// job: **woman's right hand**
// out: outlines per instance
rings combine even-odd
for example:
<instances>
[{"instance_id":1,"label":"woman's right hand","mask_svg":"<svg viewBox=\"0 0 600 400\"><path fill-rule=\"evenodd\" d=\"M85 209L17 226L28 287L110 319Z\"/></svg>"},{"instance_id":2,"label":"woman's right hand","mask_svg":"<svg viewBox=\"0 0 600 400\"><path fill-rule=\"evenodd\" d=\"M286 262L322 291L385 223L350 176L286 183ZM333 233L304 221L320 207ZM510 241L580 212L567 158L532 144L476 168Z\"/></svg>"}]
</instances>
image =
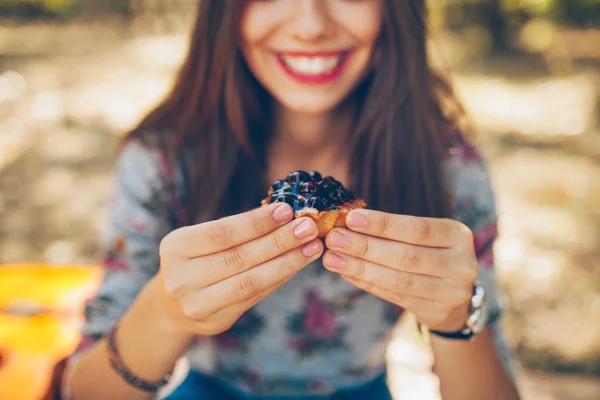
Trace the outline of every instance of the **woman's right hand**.
<instances>
[{"instance_id":1,"label":"woman's right hand","mask_svg":"<svg viewBox=\"0 0 600 400\"><path fill-rule=\"evenodd\" d=\"M184 334L214 335L229 329L242 314L285 283L303 268L322 255L324 245L317 237L317 226L311 218L300 218L292 221L293 209L285 203L277 203L247 212L218 220L181 228L170 233L162 241L160 246L161 268L155 280L155 305L159 312L165 316L171 327Z\"/></svg>"}]
</instances>

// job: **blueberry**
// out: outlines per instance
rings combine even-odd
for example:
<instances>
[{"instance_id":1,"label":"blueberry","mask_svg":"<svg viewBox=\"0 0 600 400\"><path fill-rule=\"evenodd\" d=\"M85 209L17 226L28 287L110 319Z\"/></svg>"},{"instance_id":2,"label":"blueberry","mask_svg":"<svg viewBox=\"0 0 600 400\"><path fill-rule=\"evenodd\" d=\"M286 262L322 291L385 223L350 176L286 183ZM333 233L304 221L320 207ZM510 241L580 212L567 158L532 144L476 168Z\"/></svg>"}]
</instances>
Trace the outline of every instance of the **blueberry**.
<instances>
[{"instance_id":1,"label":"blueberry","mask_svg":"<svg viewBox=\"0 0 600 400\"><path fill-rule=\"evenodd\" d=\"M310 177L313 182L317 182L322 180L322 177L320 173L316 171L312 171L309 175L310 175Z\"/></svg>"},{"instance_id":2,"label":"blueberry","mask_svg":"<svg viewBox=\"0 0 600 400\"><path fill-rule=\"evenodd\" d=\"M293 186L289 185L288 183L284 183L284 184L280 190L280 192L285 193L291 193L293 190Z\"/></svg>"},{"instance_id":3,"label":"blueberry","mask_svg":"<svg viewBox=\"0 0 600 400\"><path fill-rule=\"evenodd\" d=\"M306 203L307 206L310 207L314 208L320 211L322 211L328 208L328 205L324 199L315 196L308 199Z\"/></svg>"},{"instance_id":4,"label":"blueberry","mask_svg":"<svg viewBox=\"0 0 600 400\"><path fill-rule=\"evenodd\" d=\"M342 203L350 201L353 197L354 197L352 193L346 190L343 190L339 192L339 195L338 195Z\"/></svg>"},{"instance_id":5,"label":"blueberry","mask_svg":"<svg viewBox=\"0 0 600 400\"><path fill-rule=\"evenodd\" d=\"M330 196L336 194L338 190L342 188L341 184L332 178L330 177L325 177L318 185L318 193L322 196Z\"/></svg>"},{"instance_id":6,"label":"blueberry","mask_svg":"<svg viewBox=\"0 0 600 400\"><path fill-rule=\"evenodd\" d=\"M278 202L284 202L292 206L295 211L300 210L305 207L310 207L322 211L332 210L355 198L353 193L345 189L341 183L330 176L323 178L320 173L314 171L309 174L304 171L293 171L285 180L277 181L272 185L273 194L270 200L271 203Z\"/></svg>"},{"instance_id":7,"label":"blueberry","mask_svg":"<svg viewBox=\"0 0 600 400\"><path fill-rule=\"evenodd\" d=\"M315 193L316 191L316 186L314 182L308 181L309 182L304 182L298 186L298 193L306 195L311 195Z\"/></svg>"},{"instance_id":8,"label":"blueberry","mask_svg":"<svg viewBox=\"0 0 600 400\"><path fill-rule=\"evenodd\" d=\"M330 195L329 198L330 202L334 205L341 205L343 202L340 197L336 194L332 195Z\"/></svg>"},{"instance_id":9,"label":"blueberry","mask_svg":"<svg viewBox=\"0 0 600 400\"><path fill-rule=\"evenodd\" d=\"M279 180L272 184L271 188L272 188L274 192L276 192L282 189L286 184L286 182L284 181Z\"/></svg>"},{"instance_id":10,"label":"blueberry","mask_svg":"<svg viewBox=\"0 0 600 400\"><path fill-rule=\"evenodd\" d=\"M294 195L289 193L285 193L279 195L273 200L270 202L275 203L284 202L288 204L293 207L294 203L297 199L298 198Z\"/></svg>"},{"instance_id":11,"label":"blueberry","mask_svg":"<svg viewBox=\"0 0 600 400\"><path fill-rule=\"evenodd\" d=\"M332 210L336 208L337 206L338 205L329 199L325 199L324 201L324 205L325 209L330 210Z\"/></svg>"},{"instance_id":12,"label":"blueberry","mask_svg":"<svg viewBox=\"0 0 600 400\"><path fill-rule=\"evenodd\" d=\"M328 184L324 183L320 183L317 187L317 193L321 196L328 196L328 195L330 192L330 188Z\"/></svg>"},{"instance_id":13,"label":"blueberry","mask_svg":"<svg viewBox=\"0 0 600 400\"><path fill-rule=\"evenodd\" d=\"M287 178L288 183L299 183L304 182L310 180L310 176L307 172L303 171L297 171L290 173Z\"/></svg>"},{"instance_id":14,"label":"blueberry","mask_svg":"<svg viewBox=\"0 0 600 400\"><path fill-rule=\"evenodd\" d=\"M305 201L300 199L296 199L298 200L295 200L292 206L293 206L294 211L298 211L304 208L305 204Z\"/></svg>"}]
</instances>

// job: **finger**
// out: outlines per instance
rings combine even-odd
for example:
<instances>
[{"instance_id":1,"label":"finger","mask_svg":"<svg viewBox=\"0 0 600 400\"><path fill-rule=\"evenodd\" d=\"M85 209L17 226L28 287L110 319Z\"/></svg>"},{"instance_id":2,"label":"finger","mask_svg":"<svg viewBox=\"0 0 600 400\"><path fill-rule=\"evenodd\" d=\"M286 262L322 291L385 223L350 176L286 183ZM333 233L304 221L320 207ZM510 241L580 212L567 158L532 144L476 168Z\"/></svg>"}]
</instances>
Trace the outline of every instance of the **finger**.
<instances>
[{"instance_id":1,"label":"finger","mask_svg":"<svg viewBox=\"0 0 600 400\"><path fill-rule=\"evenodd\" d=\"M182 258L193 258L222 251L265 235L292 220L293 216L293 209L285 203L276 203L243 213L217 220L178 229L166 236L161 243L161 257Z\"/></svg>"},{"instance_id":2,"label":"finger","mask_svg":"<svg viewBox=\"0 0 600 400\"><path fill-rule=\"evenodd\" d=\"M221 315L239 315L243 313L254 306L277 290L291 279L292 279L294 275L290 275L283 279L277 284L272 286L267 289L262 291L259 295L252 298L246 299L225 307L211 316L216 318Z\"/></svg>"},{"instance_id":3,"label":"finger","mask_svg":"<svg viewBox=\"0 0 600 400\"><path fill-rule=\"evenodd\" d=\"M320 256L323 251L323 244L318 238L300 247L292 250L247 271L199 290L190 291L183 296L182 306L184 314L191 318L202 319L230 305L246 300L253 302L260 301L264 296L265 291L273 287L279 287L287 280Z\"/></svg>"},{"instance_id":4,"label":"finger","mask_svg":"<svg viewBox=\"0 0 600 400\"><path fill-rule=\"evenodd\" d=\"M428 299L405 295L371 285L365 281L354 279L350 277L341 275L343 279L360 289L370 293L380 298L403 308L408 311L414 313L420 320L422 317L433 318L439 317L440 318L447 316L447 307L442 303Z\"/></svg>"},{"instance_id":5,"label":"finger","mask_svg":"<svg viewBox=\"0 0 600 400\"><path fill-rule=\"evenodd\" d=\"M361 209L350 212L346 219L346 224L349 229L370 235L410 244L431 247L451 247L461 242L470 234L470 230L463 224L457 221L441 218L430 218L392 214L373 210Z\"/></svg>"},{"instance_id":6,"label":"finger","mask_svg":"<svg viewBox=\"0 0 600 400\"><path fill-rule=\"evenodd\" d=\"M304 217L293 221L262 237L219 253L193 259L184 263L178 272L178 275L173 277L172 284L178 287L187 287L202 288L239 274L267 261L283 254L316 238L319 233L316 224L312 219Z\"/></svg>"},{"instance_id":7,"label":"finger","mask_svg":"<svg viewBox=\"0 0 600 400\"><path fill-rule=\"evenodd\" d=\"M281 285L274 285L267 289L262 291L259 295L252 298L243 300L230 305L228 305L205 317L206 320L215 321L231 321L234 323L244 313L277 290ZM282 285L286 283L294 276L290 274L290 276L282 280ZM218 326L222 326L219 322Z\"/></svg>"},{"instance_id":8,"label":"finger","mask_svg":"<svg viewBox=\"0 0 600 400\"><path fill-rule=\"evenodd\" d=\"M468 269L477 268L470 265L457 267L460 263L455 261L460 253L455 249L447 249L423 247L370 236L341 228L336 228L326 236L326 244L328 248L337 252L362 259L398 270L426 275L451 278L464 275L470 275L464 279L471 278L471 273L467 274Z\"/></svg>"},{"instance_id":9,"label":"finger","mask_svg":"<svg viewBox=\"0 0 600 400\"><path fill-rule=\"evenodd\" d=\"M347 277L362 281L367 285L374 286L393 292L415 297L439 301L455 302L459 303L466 300L470 290L463 290L463 286L441 278L400 271L367 261L357 258L340 254L328 250L323 257L323 264L327 269Z\"/></svg>"}]
</instances>

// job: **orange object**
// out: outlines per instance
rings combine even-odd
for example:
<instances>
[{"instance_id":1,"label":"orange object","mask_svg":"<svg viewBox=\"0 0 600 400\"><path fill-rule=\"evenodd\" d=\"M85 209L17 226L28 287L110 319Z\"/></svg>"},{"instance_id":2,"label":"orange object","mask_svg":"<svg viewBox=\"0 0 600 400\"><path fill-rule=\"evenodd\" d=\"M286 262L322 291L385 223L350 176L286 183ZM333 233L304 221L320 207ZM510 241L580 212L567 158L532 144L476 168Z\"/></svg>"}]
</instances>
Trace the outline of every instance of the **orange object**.
<instances>
[{"instance_id":1,"label":"orange object","mask_svg":"<svg viewBox=\"0 0 600 400\"><path fill-rule=\"evenodd\" d=\"M48 388L55 364L66 357L74 351L80 340L79 330L83 319L81 311L85 300L93 295L100 282L102 274L100 268L80 266L53 266L42 264L18 264L12 265L0 266L0 351L2 358L0 365L0 399L21 400L38 400L44 395ZM26 312L34 315L19 315L19 310L24 310L22 306L27 306ZM11 313L2 313L2 309L7 310Z\"/></svg>"},{"instance_id":2,"label":"orange object","mask_svg":"<svg viewBox=\"0 0 600 400\"><path fill-rule=\"evenodd\" d=\"M16 303L22 303L50 307L57 307L68 306L91 294L99 284L102 274L100 269L96 267L76 266L53 266L46 264L8 264L0 267L0 310Z\"/></svg>"},{"instance_id":3,"label":"orange object","mask_svg":"<svg viewBox=\"0 0 600 400\"><path fill-rule=\"evenodd\" d=\"M0 399L23 400L31 400L40 399L47 389L54 365L59 361L73 352L79 342L78 325L72 321L66 321L49 313L30 317L4 315L0 314L0 346L4 349L3 354L4 358L3 363L0 367Z\"/></svg>"},{"instance_id":4,"label":"orange object","mask_svg":"<svg viewBox=\"0 0 600 400\"><path fill-rule=\"evenodd\" d=\"M54 365L50 363L46 357L40 356L23 355L14 353L3 354L3 363L0 367L0 398L14 400L39 400L45 394Z\"/></svg>"}]
</instances>

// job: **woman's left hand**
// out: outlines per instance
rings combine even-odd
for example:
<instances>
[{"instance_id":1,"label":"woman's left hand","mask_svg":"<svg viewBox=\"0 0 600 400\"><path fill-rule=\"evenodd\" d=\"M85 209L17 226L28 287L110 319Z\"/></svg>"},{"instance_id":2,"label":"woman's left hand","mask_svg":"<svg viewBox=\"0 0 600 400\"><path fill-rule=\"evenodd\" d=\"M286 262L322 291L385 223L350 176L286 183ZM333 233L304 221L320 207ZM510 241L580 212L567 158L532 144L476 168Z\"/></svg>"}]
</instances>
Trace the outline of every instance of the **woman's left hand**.
<instances>
[{"instance_id":1,"label":"woman's left hand","mask_svg":"<svg viewBox=\"0 0 600 400\"><path fill-rule=\"evenodd\" d=\"M325 243L329 249L322 258L326 268L341 275L344 279L359 288L414 313L418 320L430 329L450 332L457 331L463 327L467 317L473 286L478 270L472 232L462 223L448 219L423 218L362 209L351 211L346 220L347 229L337 227L327 235Z\"/></svg>"}]
</instances>

